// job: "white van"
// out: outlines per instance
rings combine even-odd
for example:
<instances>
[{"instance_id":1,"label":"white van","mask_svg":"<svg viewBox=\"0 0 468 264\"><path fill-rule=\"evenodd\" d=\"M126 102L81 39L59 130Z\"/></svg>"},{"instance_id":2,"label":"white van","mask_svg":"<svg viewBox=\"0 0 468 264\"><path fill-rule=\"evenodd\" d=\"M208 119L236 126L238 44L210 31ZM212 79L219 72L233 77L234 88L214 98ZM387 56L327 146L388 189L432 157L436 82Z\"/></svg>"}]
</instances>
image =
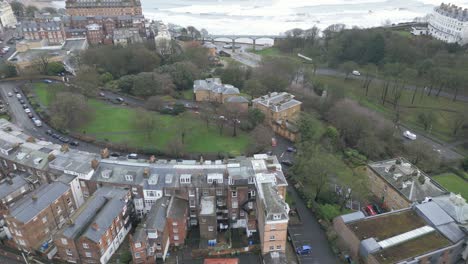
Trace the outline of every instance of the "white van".
<instances>
[{"instance_id":1,"label":"white van","mask_svg":"<svg viewBox=\"0 0 468 264\"><path fill-rule=\"evenodd\" d=\"M407 130L407 132L406 130L403 134L403 136L406 138L412 140L416 140L417 136L417 135Z\"/></svg>"}]
</instances>

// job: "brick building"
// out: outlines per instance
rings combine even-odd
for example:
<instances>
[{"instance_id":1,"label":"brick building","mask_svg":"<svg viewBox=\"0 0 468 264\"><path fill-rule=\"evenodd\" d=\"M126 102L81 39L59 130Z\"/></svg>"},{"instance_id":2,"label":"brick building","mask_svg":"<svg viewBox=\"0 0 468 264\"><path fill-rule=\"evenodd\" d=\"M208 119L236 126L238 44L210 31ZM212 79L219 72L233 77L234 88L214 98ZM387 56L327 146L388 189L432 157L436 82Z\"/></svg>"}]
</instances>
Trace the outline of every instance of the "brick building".
<instances>
[{"instance_id":1,"label":"brick building","mask_svg":"<svg viewBox=\"0 0 468 264\"><path fill-rule=\"evenodd\" d=\"M132 227L133 218L133 206L131 200L131 193L127 190L119 188L104 187L97 190L85 203L54 236L54 243L57 247L57 256L62 260L74 263L107 263L110 258L124 240L126 236Z\"/></svg>"},{"instance_id":2,"label":"brick building","mask_svg":"<svg viewBox=\"0 0 468 264\"><path fill-rule=\"evenodd\" d=\"M292 141L295 141L298 135L298 130L295 124L299 117L301 110L301 102L295 99L293 95L286 92L277 93L276 91L267 95L252 100L253 108L258 109L265 114L265 121L274 131L276 133Z\"/></svg>"},{"instance_id":3,"label":"brick building","mask_svg":"<svg viewBox=\"0 0 468 264\"><path fill-rule=\"evenodd\" d=\"M403 158L396 158L396 159L374 162L367 165L367 174L369 178L369 186L371 191L382 203L384 207L393 210L410 207L413 203L417 203L431 197L435 197L447 193L447 191L423 172Z\"/></svg>"},{"instance_id":4,"label":"brick building","mask_svg":"<svg viewBox=\"0 0 468 264\"><path fill-rule=\"evenodd\" d=\"M335 218L333 225L339 237L338 241L340 246L346 249L353 261L363 263L370 263L374 264L383 263L461 263L466 262L466 234L450 216L439 206L434 201L416 205L411 208L403 209L369 217L365 217L361 211Z\"/></svg>"},{"instance_id":5,"label":"brick building","mask_svg":"<svg viewBox=\"0 0 468 264\"><path fill-rule=\"evenodd\" d=\"M62 44L65 40L67 38L65 32L63 25L60 21L49 21L45 22L27 21L21 21L21 30L25 40L41 40L46 39L49 44Z\"/></svg>"},{"instance_id":6,"label":"brick building","mask_svg":"<svg viewBox=\"0 0 468 264\"><path fill-rule=\"evenodd\" d=\"M9 207L4 216L7 227L7 234L9 234L16 245L21 250L32 252L39 252L50 257L55 253L55 249L53 245L49 243L53 235L59 228L63 226L72 213L77 209L69 186L61 182L55 182L42 185L32 192L24 196Z\"/></svg>"},{"instance_id":7,"label":"brick building","mask_svg":"<svg viewBox=\"0 0 468 264\"><path fill-rule=\"evenodd\" d=\"M111 16L134 15L142 15L141 1L137 0L110 0L106 1L92 0L67 0L65 6L66 11L67 15L74 16Z\"/></svg>"},{"instance_id":8,"label":"brick building","mask_svg":"<svg viewBox=\"0 0 468 264\"><path fill-rule=\"evenodd\" d=\"M195 99L195 101L205 101L221 103L225 103L226 100L231 97L239 97L240 93L239 89L231 85L227 84L223 84L219 78L209 78L205 80L195 80L194 83L193 88Z\"/></svg>"}]
</instances>

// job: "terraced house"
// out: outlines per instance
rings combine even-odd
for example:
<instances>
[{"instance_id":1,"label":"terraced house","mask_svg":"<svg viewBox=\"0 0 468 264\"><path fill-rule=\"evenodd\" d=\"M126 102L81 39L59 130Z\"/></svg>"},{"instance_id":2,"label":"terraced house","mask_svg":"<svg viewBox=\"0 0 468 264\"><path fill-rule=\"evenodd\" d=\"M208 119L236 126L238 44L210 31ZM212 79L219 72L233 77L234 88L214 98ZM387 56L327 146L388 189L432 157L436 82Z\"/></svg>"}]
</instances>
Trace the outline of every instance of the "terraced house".
<instances>
[{"instance_id":1,"label":"terraced house","mask_svg":"<svg viewBox=\"0 0 468 264\"><path fill-rule=\"evenodd\" d=\"M135 15L142 15L141 0L77 0L67 0L65 6L67 15L74 16L112 16Z\"/></svg>"}]
</instances>

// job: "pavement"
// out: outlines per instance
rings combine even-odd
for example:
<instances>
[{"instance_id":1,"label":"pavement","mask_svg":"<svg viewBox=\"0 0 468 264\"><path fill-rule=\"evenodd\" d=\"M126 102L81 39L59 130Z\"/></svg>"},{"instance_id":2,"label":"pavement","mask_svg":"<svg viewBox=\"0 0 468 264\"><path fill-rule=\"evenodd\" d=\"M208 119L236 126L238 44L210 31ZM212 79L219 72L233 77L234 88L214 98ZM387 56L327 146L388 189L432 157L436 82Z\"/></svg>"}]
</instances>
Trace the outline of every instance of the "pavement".
<instances>
[{"instance_id":1,"label":"pavement","mask_svg":"<svg viewBox=\"0 0 468 264\"><path fill-rule=\"evenodd\" d=\"M12 118L12 122L21 128L27 133L34 137L47 140L53 142L57 144L63 144L59 140L52 137L46 134L46 130L51 130L55 133L59 134L61 133L50 127L44 122L42 127L36 127L32 122L25 112L21 104L15 96L14 89L18 90L22 96L23 101L24 100L35 117L37 118L40 117L36 114L23 93L20 88L27 82L24 81L17 81L13 82L0 82L0 96L5 103L8 103L9 113ZM79 141L79 146L73 148L81 150L90 152L99 153L101 148L91 144L81 141L74 139L74 141ZM10 92L14 95L10 98L8 94Z\"/></svg>"}]
</instances>

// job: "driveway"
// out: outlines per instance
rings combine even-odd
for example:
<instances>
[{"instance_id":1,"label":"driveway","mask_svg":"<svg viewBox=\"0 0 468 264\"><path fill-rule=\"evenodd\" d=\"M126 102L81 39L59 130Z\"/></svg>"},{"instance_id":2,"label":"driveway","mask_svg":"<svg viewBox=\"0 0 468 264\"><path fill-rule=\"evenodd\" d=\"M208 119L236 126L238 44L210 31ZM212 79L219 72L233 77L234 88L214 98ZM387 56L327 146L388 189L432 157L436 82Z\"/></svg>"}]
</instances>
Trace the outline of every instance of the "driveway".
<instances>
[{"instance_id":1,"label":"driveway","mask_svg":"<svg viewBox=\"0 0 468 264\"><path fill-rule=\"evenodd\" d=\"M26 81L18 81L16 82L0 82L0 95L3 99L5 103L8 103L9 113L12 118L12 122L24 130L28 134L34 137L38 138L42 138L48 141L58 144L63 144L59 140L52 137L46 134L46 130L52 130L54 133L61 134L50 127L44 122L42 127L36 127L32 122L25 112L22 106L16 97L14 89L18 90L22 96L22 98L26 103L35 117L38 118L38 115L34 111L34 110L26 99L20 88ZM89 152L100 153L100 148L92 144L91 144L77 140L73 140L79 142L79 146L73 148ZM7 97L10 91L13 95L12 97Z\"/></svg>"},{"instance_id":2,"label":"driveway","mask_svg":"<svg viewBox=\"0 0 468 264\"><path fill-rule=\"evenodd\" d=\"M299 197L296 191L292 186L288 186L288 195L292 196L292 197L295 202L295 206L301 218L302 224L288 227L289 233L295 247L303 245L310 245L312 249L311 253L308 255L304 255L300 256L301 263L306 264L339 263L338 259L330 247L324 230L320 226L317 220L310 210L306 206L305 202Z\"/></svg>"}]
</instances>

